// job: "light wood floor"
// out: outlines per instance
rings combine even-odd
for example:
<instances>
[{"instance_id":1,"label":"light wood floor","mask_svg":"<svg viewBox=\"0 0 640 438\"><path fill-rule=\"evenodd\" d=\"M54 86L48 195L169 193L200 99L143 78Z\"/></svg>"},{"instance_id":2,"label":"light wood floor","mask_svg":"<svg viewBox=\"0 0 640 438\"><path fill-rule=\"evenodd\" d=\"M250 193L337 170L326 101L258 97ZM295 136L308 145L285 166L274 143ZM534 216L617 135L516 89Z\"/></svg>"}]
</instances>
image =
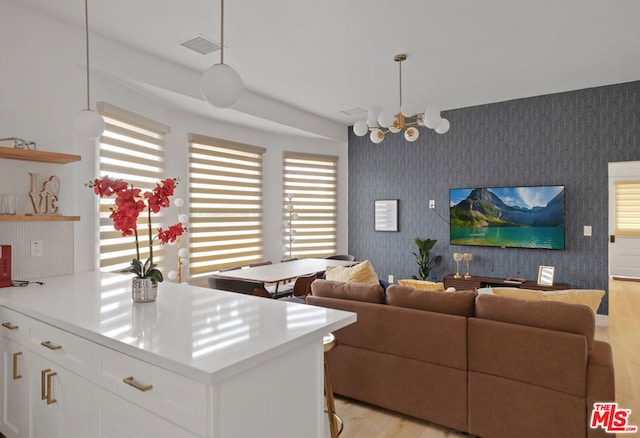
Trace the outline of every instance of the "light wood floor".
<instances>
[{"instance_id":1,"label":"light wood floor","mask_svg":"<svg viewBox=\"0 0 640 438\"><path fill-rule=\"evenodd\" d=\"M610 280L609 289L609 327L596 327L596 339L610 343L613 351L616 383L616 401L621 408L632 409L629 424L640 425L640 282ZM344 430L340 438L421 438L470 437L461 433L410 417L336 396L336 410L344 420Z\"/></svg>"}]
</instances>

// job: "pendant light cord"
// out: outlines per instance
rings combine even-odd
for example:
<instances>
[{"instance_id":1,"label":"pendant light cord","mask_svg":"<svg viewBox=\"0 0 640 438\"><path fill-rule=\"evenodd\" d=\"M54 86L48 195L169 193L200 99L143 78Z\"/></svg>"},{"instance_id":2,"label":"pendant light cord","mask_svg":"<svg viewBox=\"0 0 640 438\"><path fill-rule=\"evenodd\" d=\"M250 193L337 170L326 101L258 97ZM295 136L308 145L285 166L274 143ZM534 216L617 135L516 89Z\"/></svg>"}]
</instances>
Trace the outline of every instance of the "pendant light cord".
<instances>
[{"instance_id":1,"label":"pendant light cord","mask_svg":"<svg viewBox=\"0 0 640 438\"><path fill-rule=\"evenodd\" d=\"M400 111L402 108L402 61L399 61L399 97Z\"/></svg>"},{"instance_id":2,"label":"pendant light cord","mask_svg":"<svg viewBox=\"0 0 640 438\"><path fill-rule=\"evenodd\" d=\"M87 110L90 111L90 81L89 46L89 40L88 17L88 0L85 0L85 30L86 52L86 73L87 95Z\"/></svg>"},{"instance_id":3,"label":"pendant light cord","mask_svg":"<svg viewBox=\"0 0 640 438\"><path fill-rule=\"evenodd\" d=\"M221 64L224 64L224 0L221 0L221 38L220 36L221 43L220 56L221 60Z\"/></svg>"}]
</instances>

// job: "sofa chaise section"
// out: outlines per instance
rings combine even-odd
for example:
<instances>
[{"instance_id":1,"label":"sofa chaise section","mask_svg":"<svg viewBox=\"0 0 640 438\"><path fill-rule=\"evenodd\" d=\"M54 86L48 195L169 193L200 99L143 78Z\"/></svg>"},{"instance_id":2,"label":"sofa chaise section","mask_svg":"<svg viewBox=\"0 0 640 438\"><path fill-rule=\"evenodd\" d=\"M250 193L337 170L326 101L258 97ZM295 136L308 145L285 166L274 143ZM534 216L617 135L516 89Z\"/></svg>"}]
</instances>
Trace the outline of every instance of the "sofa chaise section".
<instances>
[{"instance_id":1,"label":"sofa chaise section","mask_svg":"<svg viewBox=\"0 0 640 438\"><path fill-rule=\"evenodd\" d=\"M610 345L594 340L595 321L593 312L587 306L547 302L527 302L515 299L489 295L479 295L476 300L476 316L469 319L469 364L469 411L468 432L477 436L498 438L505 437L581 437L612 436L601 429L589 429L589 421L594 402L614 401L613 365Z\"/></svg>"}]
</instances>

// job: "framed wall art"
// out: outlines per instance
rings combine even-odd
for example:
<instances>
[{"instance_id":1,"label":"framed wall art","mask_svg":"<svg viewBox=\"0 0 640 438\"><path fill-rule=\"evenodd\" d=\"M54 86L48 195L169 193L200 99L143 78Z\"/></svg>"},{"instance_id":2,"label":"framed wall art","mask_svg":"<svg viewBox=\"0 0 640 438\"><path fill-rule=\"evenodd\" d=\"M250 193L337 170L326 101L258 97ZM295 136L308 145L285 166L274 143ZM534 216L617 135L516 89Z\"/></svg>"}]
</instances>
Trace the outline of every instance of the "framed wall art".
<instances>
[{"instance_id":1,"label":"framed wall art","mask_svg":"<svg viewBox=\"0 0 640 438\"><path fill-rule=\"evenodd\" d=\"M398 212L399 200L395 199L390 200L374 200L374 231L380 231L395 232L399 231L398 222Z\"/></svg>"}]
</instances>

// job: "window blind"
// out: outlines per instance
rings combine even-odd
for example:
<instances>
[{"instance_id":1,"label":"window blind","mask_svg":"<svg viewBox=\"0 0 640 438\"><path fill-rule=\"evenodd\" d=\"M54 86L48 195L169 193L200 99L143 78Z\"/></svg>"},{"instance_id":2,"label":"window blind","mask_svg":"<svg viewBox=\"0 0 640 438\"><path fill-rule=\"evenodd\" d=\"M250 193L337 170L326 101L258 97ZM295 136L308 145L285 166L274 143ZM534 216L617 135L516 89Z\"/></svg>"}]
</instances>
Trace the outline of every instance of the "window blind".
<instances>
[{"instance_id":1,"label":"window blind","mask_svg":"<svg viewBox=\"0 0 640 438\"><path fill-rule=\"evenodd\" d=\"M170 131L168 127L107 103L99 102L98 109L105 121L106 129L99 141L99 175L123 180L144 192L153 188L158 181L165 178L163 165L164 149L164 135ZM99 260L100 270L112 272L127 268L136 256L135 240L133 236L123 237L121 233L113 228L113 220L109 218L115 197L99 199ZM141 262L145 262L149 255L147 210L141 212L138 221L138 228ZM162 246L156 245L153 250L155 263L162 269L163 257ZM162 210L157 214L152 214L152 231L162 225Z\"/></svg>"},{"instance_id":2,"label":"window blind","mask_svg":"<svg viewBox=\"0 0 640 438\"><path fill-rule=\"evenodd\" d=\"M640 236L640 181L617 181L615 184L615 234L619 236Z\"/></svg>"},{"instance_id":3,"label":"window blind","mask_svg":"<svg viewBox=\"0 0 640 438\"><path fill-rule=\"evenodd\" d=\"M244 265L263 260L263 233L262 186L263 182L262 159L264 148L240 144L192 134L190 138L189 163L189 193L190 215L189 238L189 266L191 278L195 278L223 268L238 265Z\"/></svg>"},{"instance_id":4,"label":"window blind","mask_svg":"<svg viewBox=\"0 0 640 438\"><path fill-rule=\"evenodd\" d=\"M283 159L284 182L283 187L283 219L284 225L283 241L286 252L285 257L323 257L335 254L337 246L337 232L336 228L337 218L337 171L338 157L288 152L284 152Z\"/></svg>"}]
</instances>

